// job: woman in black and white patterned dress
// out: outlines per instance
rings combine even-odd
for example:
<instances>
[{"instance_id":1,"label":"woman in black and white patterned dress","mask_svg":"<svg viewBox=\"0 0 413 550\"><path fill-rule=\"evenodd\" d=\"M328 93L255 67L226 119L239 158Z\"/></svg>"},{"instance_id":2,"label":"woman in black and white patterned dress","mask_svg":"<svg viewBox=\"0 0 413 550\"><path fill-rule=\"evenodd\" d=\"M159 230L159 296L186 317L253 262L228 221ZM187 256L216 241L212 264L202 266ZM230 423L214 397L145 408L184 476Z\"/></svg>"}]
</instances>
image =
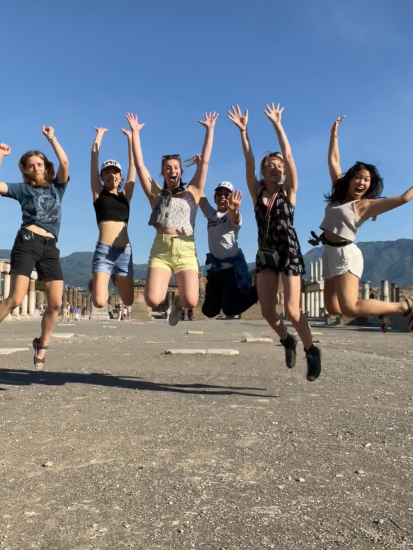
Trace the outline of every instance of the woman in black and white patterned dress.
<instances>
[{"instance_id":1,"label":"woman in black and white patterned dress","mask_svg":"<svg viewBox=\"0 0 413 550\"><path fill-rule=\"evenodd\" d=\"M228 112L228 117L240 130L242 146L246 163L246 179L253 202L258 229L258 247L267 249L267 261L262 253L257 253L257 286L262 315L277 334L285 349L286 365L290 368L295 367L297 339L289 334L281 318L277 313L275 308L280 276L283 284L286 312L303 343L307 362L307 379L313 382L321 373L321 350L313 345L310 328L307 321L300 311L301 276L304 272L304 264L293 222L298 182L296 168L289 143L281 123L282 109L272 103L264 112L273 125L282 153L269 153L261 161L260 171L261 178L258 182L255 171L255 160L247 133L248 109L243 115L238 105ZM274 259L268 258L270 253Z\"/></svg>"}]
</instances>

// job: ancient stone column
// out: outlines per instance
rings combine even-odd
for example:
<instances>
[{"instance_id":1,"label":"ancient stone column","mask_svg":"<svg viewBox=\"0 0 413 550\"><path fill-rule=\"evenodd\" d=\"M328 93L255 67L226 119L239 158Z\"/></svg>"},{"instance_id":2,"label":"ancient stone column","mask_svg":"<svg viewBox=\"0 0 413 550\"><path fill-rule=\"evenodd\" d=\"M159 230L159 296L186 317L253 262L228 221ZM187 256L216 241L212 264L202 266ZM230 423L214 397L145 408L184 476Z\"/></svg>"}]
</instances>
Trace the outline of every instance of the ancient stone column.
<instances>
[{"instance_id":1,"label":"ancient stone column","mask_svg":"<svg viewBox=\"0 0 413 550\"><path fill-rule=\"evenodd\" d=\"M67 294L67 298L68 302L71 307L74 305L73 298L73 287L69 287L68 290Z\"/></svg>"},{"instance_id":2,"label":"ancient stone column","mask_svg":"<svg viewBox=\"0 0 413 550\"><path fill-rule=\"evenodd\" d=\"M381 300L384 301L389 301L389 285L388 280L382 280L381 283Z\"/></svg>"},{"instance_id":3,"label":"ancient stone column","mask_svg":"<svg viewBox=\"0 0 413 550\"><path fill-rule=\"evenodd\" d=\"M307 290L305 295L306 297L306 316L308 317L310 316L311 302L311 293L308 291Z\"/></svg>"},{"instance_id":4,"label":"ancient stone column","mask_svg":"<svg viewBox=\"0 0 413 550\"><path fill-rule=\"evenodd\" d=\"M35 315L36 305L36 296L35 285L35 281L34 279L30 279L29 285L28 304L28 311L30 316L34 316Z\"/></svg>"},{"instance_id":5,"label":"ancient stone column","mask_svg":"<svg viewBox=\"0 0 413 550\"><path fill-rule=\"evenodd\" d=\"M67 294L65 291L62 296L62 311L65 311L67 307L68 300L67 299Z\"/></svg>"},{"instance_id":6,"label":"ancient stone column","mask_svg":"<svg viewBox=\"0 0 413 550\"><path fill-rule=\"evenodd\" d=\"M310 262L310 282L314 282L314 262Z\"/></svg>"},{"instance_id":7,"label":"ancient stone column","mask_svg":"<svg viewBox=\"0 0 413 550\"><path fill-rule=\"evenodd\" d=\"M314 281L317 282L319 281L319 263L317 259L314 263Z\"/></svg>"},{"instance_id":8,"label":"ancient stone column","mask_svg":"<svg viewBox=\"0 0 413 550\"><path fill-rule=\"evenodd\" d=\"M394 301L399 302L400 302L400 288L396 287L395 292L395 296L396 300Z\"/></svg>"},{"instance_id":9,"label":"ancient stone column","mask_svg":"<svg viewBox=\"0 0 413 550\"><path fill-rule=\"evenodd\" d=\"M89 294L87 294L86 299L86 316L90 316L91 310L91 295Z\"/></svg>"},{"instance_id":10,"label":"ancient stone column","mask_svg":"<svg viewBox=\"0 0 413 550\"><path fill-rule=\"evenodd\" d=\"M21 314L23 317L27 317L28 307L28 294L26 294L21 305Z\"/></svg>"},{"instance_id":11,"label":"ancient stone column","mask_svg":"<svg viewBox=\"0 0 413 550\"><path fill-rule=\"evenodd\" d=\"M76 308L78 304L78 289L79 288L75 287L73 289L73 307L75 307Z\"/></svg>"},{"instance_id":12,"label":"ancient stone column","mask_svg":"<svg viewBox=\"0 0 413 550\"><path fill-rule=\"evenodd\" d=\"M370 289L369 287L370 281L361 281L362 287L362 299L369 299Z\"/></svg>"},{"instance_id":13,"label":"ancient stone column","mask_svg":"<svg viewBox=\"0 0 413 550\"><path fill-rule=\"evenodd\" d=\"M315 293L313 290L310 294L311 298L310 299L310 316L311 318L315 317Z\"/></svg>"},{"instance_id":14,"label":"ancient stone column","mask_svg":"<svg viewBox=\"0 0 413 550\"><path fill-rule=\"evenodd\" d=\"M397 291L396 293L397 288L397 284L395 283L391 283L391 298L390 298L392 302L396 302L397 301L396 297Z\"/></svg>"},{"instance_id":15,"label":"ancient stone column","mask_svg":"<svg viewBox=\"0 0 413 550\"><path fill-rule=\"evenodd\" d=\"M320 309L324 310L325 309L324 298L324 292L323 290L319 290L319 305Z\"/></svg>"},{"instance_id":16,"label":"ancient stone column","mask_svg":"<svg viewBox=\"0 0 413 550\"><path fill-rule=\"evenodd\" d=\"M314 293L314 297L315 315L314 315L317 319L320 315L320 310L319 312L320 307L319 302L319 292L317 289Z\"/></svg>"},{"instance_id":17,"label":"ancient stone column","mask_svg":"<svg viewBox=\"0 0 413 550\"><path fill-rule=\"evenodd\" d=\"M323 281L323 261L321 257L318 261L319 263L319 280L322 281Z\"/></svg>"}]
</instances>

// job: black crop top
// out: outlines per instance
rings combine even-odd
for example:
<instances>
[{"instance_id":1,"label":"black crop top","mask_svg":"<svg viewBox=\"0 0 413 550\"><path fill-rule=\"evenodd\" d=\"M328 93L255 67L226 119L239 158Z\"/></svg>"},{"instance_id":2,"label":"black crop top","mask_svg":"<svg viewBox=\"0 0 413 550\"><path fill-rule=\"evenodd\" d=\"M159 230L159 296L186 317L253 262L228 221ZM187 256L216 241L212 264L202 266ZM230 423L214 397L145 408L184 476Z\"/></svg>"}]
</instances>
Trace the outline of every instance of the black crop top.
<instances>
[{"instance_id":1,"label":"black crop top","mask_svg":"<svg viewBox=\"0 0 413 550\"><path fill-rule=\"evenodd\" d=\"M129 219L130 205L123 192L121 192L116 195L107 191L104 187L98 197L93 203L95 210L98 225L102 221L120 221L127 224Z\"/></svg>"}]
</instances>

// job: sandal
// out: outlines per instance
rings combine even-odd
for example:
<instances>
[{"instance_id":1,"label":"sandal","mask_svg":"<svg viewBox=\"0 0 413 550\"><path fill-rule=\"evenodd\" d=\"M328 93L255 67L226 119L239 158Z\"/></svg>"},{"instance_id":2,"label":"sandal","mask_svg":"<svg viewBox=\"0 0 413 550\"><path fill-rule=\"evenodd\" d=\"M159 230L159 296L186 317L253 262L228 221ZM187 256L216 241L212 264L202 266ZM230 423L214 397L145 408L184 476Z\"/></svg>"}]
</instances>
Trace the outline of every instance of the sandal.
<instances>
[{"instance_id":1,"label":"sandal","mask_svg":"<svg viewBox=\"0 0 413 550\"><path fill-rule=\"evenodd\" d=\"M381 326L381 330L384 334L385 333L388 331L389 325L389 320L387 316L383 315L379 315L378 318L380 322Z\"/></svg>"},{"instance_id":2,"label":"sandal","mask_svg":"<svg viewBox=\"0 0 413 550\"><path fill-rule=\"evenodd\" d=\"M402 315L407 318L408 326L410 331L413 331L413 300L409 298L406 298L405 301L408 307L406 311Z\"/></svg>"},{"instance_id":3,"label":"sandal","mask_svg":"<svg viewBox=\"0 0 413 550\"><path fill-rule=\"evenodd\" d=\"M40 338L34 338L32 343L35 353L33 358L34 366L37 370L41 370L42 369L45 362L45 358L41 359L37 357L37 354L39 350L47 350L49 346L45 346L41 347L40 344Z\"/></svg>"}]
</instances>

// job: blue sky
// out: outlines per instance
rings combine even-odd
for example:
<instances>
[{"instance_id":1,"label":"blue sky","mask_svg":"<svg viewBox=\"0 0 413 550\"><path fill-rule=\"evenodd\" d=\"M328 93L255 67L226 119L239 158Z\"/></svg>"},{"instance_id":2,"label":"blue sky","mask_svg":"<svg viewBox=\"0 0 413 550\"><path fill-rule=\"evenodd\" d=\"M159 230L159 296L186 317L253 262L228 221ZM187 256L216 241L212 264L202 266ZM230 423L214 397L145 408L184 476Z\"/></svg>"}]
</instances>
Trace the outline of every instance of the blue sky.
<instances>
[{"instance_id":1,"label":"blue sky","mask_svg":"<svg viewBox=\"0 0 413 550\"><path fill-rule=\"evenodd\" d=\"M13 153L3 161L0 181L19 182L18 159L28 149L37 148L52 153L41 131L42 124L54 126L57 137L69 156L71 181L63 201L63 217L59 243L62 256L78 251L93 251L98 236L89 183L90 153L96 126L107 126L100 159L115 158L127 169L127 140L120 131L127 111L135 112L146 125L141 134L145 163L153 176L159 176L161 154L178 153L185 159L201 151L204 131L197 121L207 109L220 112L205 193L212 199L214 187L222 180L229 180L244 192L242 229L239 240L249 262L255 258L257 232L244 175L244 164L238 131L226 117L227 108L236 103L250 112L249 132L257 164L266 151L278 149L273 130L263 111L266 101L280 102L284 107L283 124L289 138L298 169L299 185L295 224L303 251L310 249L307 240L310 230L318 227L324 214L323 194L330 186L326 159L330 126L339 115L348 115L339 132L343 171L357 160L378 164L385 182L385 196L401 193L413 184L411 173L413 110L412 34L413 4L408 0L388 1L368 0L334 2L327 0L232 2L234 1L182 2L119 0L115 3L102 1L37 2L2 0L0 4L0 33L2 41L0 140L9 144ZM359 241L413 238L412 203L363 226L358 236ZM155 230L148 226L149 206L138 182L131 206L130 236L136 264L147 261ZM0 199L0 248L11 248L21 219L19 206L14 200ZM207 246L205 218L198 213L196 239L199 261L203 263ZM194 169L187 169L184 180L191 178Z\"/></svg>"}]
</instances>

